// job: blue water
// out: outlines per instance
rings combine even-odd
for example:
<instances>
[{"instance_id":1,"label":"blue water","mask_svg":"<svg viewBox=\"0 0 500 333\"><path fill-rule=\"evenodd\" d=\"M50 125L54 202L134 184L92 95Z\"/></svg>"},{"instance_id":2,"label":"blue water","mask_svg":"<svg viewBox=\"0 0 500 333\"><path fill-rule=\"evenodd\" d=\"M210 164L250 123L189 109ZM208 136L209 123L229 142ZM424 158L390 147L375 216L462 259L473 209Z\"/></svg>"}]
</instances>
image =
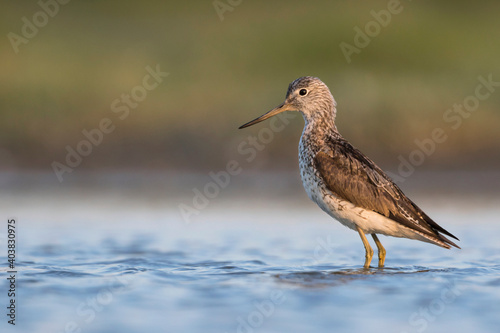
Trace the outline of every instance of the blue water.
<instances>
[{"instance_id":1,"label":"blue water","mask_svg":"<svg viewBox=\"0 0 500 333\"><path fill-rule=\"evenodd\" d=\"M500 278L499 209L494 200L476 200L472 206L465 198L435 198L422 196L418 198L430 215L459 237L462 250L446 250L432 245L409 240L380 237L387 250L386 268L363 269L364 250L358 235L332 220L313 205L299 199L260 198L223 196L200 214L192 223L186 223L180 216L175 197L138 196L131 193L86 190L46 194L43 190L1 194L3 214L0 257L5 263L6 218L13 215L18 220L18 286L16 327L8 326L6 317L7 293L6 269L3 264L0 273L1 332L321 332L385 331L390 332L498 332L500 328Z\"/></svg>"}]
</instances>

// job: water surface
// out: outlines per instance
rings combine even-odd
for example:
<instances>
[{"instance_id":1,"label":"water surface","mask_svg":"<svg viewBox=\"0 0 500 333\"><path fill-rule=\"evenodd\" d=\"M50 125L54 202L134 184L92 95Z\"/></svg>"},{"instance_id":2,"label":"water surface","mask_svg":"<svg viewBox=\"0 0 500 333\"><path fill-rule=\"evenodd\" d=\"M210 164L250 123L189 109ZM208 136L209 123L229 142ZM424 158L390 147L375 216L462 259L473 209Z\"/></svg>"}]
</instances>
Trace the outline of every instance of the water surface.
<instances>
[{"instance_id":1,"label":"water surface","mask_svg":"<svg viewBox=\"0 0 500 333\"><path fill-rule=\"evenodd\" d=\"M6 323L5 314L0 325L2 332L333 332L374 331L399 332L496 332L500 326L500 250L498 242L500 210L491 199L468 204L464 198L419 196L417 201L440 223L459 237L462 250L446 250L432 245L409 240L380 237L387 250L386 268L363 269L364 250L358 235L332 220L313 205L301 199L269 197L254 197L246 192L232 199L223 194L188 224L180 216L175 197L142 196L136 192L112 192L88 188L83 191L34 190L1 192L2 212L18 219L18 309L15 329ZM0 283L2 309L7 303L7 281L3 277ZM6 222L2 221L1 244L5 244ZM5 246L1 245L1 261L5 262ZM1 277L6 275L3 264Z\"/></svg>"}]
</instances>

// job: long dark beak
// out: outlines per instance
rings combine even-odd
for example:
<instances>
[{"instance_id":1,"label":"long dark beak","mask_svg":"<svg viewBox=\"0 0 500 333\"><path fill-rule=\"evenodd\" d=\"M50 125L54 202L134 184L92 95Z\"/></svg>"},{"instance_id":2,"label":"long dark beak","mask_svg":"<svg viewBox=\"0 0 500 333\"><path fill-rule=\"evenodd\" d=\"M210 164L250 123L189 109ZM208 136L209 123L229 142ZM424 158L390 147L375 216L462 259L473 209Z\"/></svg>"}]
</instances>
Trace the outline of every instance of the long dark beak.
<instances>
[{"instance_id":1,"label":"long dark beak","mask_svg":"<svg viewBox=\"0 0 500 333\"><path fill-rule=\"evenodd\" d=\"M285 102L268 112L257 118L239 127L239 129L245 128L251 126L269 118L282 112L287 111L294 111L295 109L291 106Z\"/></svg>"}]
</instances>

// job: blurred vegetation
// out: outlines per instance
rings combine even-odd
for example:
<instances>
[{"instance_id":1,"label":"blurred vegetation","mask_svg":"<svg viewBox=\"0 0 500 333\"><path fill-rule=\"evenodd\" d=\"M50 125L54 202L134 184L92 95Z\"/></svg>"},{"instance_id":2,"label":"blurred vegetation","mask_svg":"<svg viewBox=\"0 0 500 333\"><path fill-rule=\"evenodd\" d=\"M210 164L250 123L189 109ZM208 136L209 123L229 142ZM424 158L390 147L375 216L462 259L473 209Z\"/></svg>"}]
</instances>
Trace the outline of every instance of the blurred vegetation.
<instances>
[{"instance_id":1,"label":"blurred vegetation","mask_svg":"<svg viewBox=\"0 0 500 333\"><path fill-rule=\"evenodd\" d=\"M241 132L237 127L281 103L289 83L299 76L312 75L320 77L331 89L338 103L337 127L347 139L382 165L395 165L399 154L406 156L415 148L414 140L427 138L435 127L450 128L443 120L443 112L474 92L478 76L491 74L500 82L500 19L500 3L496 1L471 2L465 1L402 1L403 11L391 17L391 22L348 64L339 46L342 41L353 45L355 25L362 28L373 19L369 11L386 9L388 1L244 1L220 19L211 1L161 1L137 2L100 1L70 1L26 44L21 44L17 55L6 36L10 32L21 34L23 15L30 19L40 8L37 2L4 2L0 17L0 27L5 37L0 50L2 73L0 77L0 169L25 167L51 170L52 160L64 162L67 144L74 148L83 137L81 130L95 128L103 117L112 118L117 127L82 163L82 168L123 168L222 169L229 158L243 160L237 151L238 144L260 130L256 126ZM500 88L454 131L447 131L449 137L425 163L425 167L468 168L495 168L499 166ZM297 168L297 145L303 123L298 117L260 153L254 168ZM141 83L147 67L157 66L171 74L122 122L111 110L111 102Z\"/></svg>"}]
</instances>

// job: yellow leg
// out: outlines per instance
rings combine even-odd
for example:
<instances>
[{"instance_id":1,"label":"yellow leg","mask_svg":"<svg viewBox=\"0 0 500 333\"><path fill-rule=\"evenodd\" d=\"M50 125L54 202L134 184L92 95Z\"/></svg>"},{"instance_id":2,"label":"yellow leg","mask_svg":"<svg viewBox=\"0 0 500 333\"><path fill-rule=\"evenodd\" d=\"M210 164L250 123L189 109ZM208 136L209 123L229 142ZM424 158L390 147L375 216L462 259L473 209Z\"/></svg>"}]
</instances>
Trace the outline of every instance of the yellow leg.
<instances>
[{"instance_id":1,"label":"yellow leg","mask_svg":"<svg viewBox=\"0 0 500 333\"><path fill-rule=\"evenodd\" d=\"M363 231L357 226L356 227L358 232L364 245L365 249L365 262L364 266L365 268L369 268L373 255L373 250L370 245Z\"/></svg>"},{"instance_id":2,"label":"yellow leg","mask_svg":"<svg viewBox=\"0 0 500 333\"><path fill-rule=\"evenodd\" d=\"M378 249L378 256L379 260L378 265L380 268L384 266L386 252L385 248L384 248L376 235L377 234L372 234L372 236L375 242Z\"/></svg>"}]
</instances>

